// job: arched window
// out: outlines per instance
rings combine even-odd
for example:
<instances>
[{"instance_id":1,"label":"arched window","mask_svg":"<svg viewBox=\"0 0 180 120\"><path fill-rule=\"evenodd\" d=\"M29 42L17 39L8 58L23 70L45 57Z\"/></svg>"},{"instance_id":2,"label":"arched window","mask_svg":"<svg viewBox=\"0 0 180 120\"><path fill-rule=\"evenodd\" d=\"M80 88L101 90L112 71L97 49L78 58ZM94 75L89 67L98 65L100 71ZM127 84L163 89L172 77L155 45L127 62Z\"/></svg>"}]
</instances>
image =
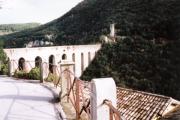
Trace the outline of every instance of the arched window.
<instances>
[{"instance_id":1,"label":"arched window","mask_svg":"<svg viewBox=\"0 0 180 120\"><path fill-rule=\"evenodd\" d=\"M20 58L18 62L18 66L19 70L24 70L25 68L25 59L24 58Z\"/></svg>"},{"instance_id":2,"label":"arched window","mask_svg":"<svg viewBox=\"0 0 180 120\"><path fill-rule=\"evenodd\" d=\"M35 67L40 67L40 66L42 62L42 58L38 56L35 58Z\"/></svg>"},{"instance_id":3,"label":"arched window","mask_svg":"<svg viewBox=\"0 0 180 120\"><path fill-rule=\"evenodd\" d=\"M84 55L85 54L81 53L81 73L83 73L84 69Z\"/></svg>"},{"instance_id":4,"label":"arched window","mask_svg":"<svg viewBox=\"0 0 180 120\"><path fill-rule=\"evenodd\" d=\"M53 73L55 72L54 68L55 70L54 64L55 66L55 59L54 55L51 55L49 58L49 70L52 74Z\"/></svg>"},{"instance_id":5,"label":"arched window","mask_svg":"<svg viewBox=\"0 0 180 120\"><path fill-rule=\"evenodd\" d=\"M67 59L67 55L65 54L62 55L62 60L66 60Z\"/></svg>"}]
</instances>

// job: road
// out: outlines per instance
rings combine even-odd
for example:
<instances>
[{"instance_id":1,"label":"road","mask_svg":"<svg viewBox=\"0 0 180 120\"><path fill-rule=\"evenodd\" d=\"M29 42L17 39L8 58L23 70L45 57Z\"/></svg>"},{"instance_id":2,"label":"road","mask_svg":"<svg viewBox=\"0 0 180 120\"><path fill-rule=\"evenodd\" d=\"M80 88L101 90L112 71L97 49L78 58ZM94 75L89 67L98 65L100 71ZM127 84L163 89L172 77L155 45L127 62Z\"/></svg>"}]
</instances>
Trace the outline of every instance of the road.
<instances>
[{"instance_id":1,"label":"road","mask_svg":"<svg viewBox=\"0 0 180 120\"><path fill-rule=\"evenodd\" d=\"M58 113L53 103L54 96L52 92L48 89L40 84L36 82L32 82L20 80L15 80L12 78L0 76L0 120L60 120L58 114Z\"/></svg>"}]
</instances>

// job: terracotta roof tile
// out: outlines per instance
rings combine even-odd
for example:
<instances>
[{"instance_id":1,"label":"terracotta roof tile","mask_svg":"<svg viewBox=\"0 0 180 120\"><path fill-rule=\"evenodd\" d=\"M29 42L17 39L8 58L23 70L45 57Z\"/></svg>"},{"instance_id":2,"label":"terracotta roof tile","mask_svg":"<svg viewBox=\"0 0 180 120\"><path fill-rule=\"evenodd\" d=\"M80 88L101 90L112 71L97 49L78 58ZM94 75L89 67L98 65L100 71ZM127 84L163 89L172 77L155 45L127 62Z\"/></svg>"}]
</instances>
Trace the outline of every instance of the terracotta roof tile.
<instances>
[{"instance_id":1,"label":"terracotta roof tile","mask_svg":"<svg viewBox=\"0 0 180 120\"><path fill-rule=\"evenodd\" d=\"M117 107L123 117L127 119L125 120L151 120L152 118L163 114L163 113L166 109L168 105L169 105L171 100L170 97L168 97L160 95L154 94L128 89L118 87L117 90Z\"/></svg>"},{"instance_id":2,"label":"terracotta roof tile","mask_svg":"<svg viewBox=\"0 0 180 120\"><path fill-rule=\"evenodd\" d=\"M164 117L159 120L180 120L180 105L178 106L174 109L168 113L164 116L162 116Z\"/></svg>"}]
</instances>

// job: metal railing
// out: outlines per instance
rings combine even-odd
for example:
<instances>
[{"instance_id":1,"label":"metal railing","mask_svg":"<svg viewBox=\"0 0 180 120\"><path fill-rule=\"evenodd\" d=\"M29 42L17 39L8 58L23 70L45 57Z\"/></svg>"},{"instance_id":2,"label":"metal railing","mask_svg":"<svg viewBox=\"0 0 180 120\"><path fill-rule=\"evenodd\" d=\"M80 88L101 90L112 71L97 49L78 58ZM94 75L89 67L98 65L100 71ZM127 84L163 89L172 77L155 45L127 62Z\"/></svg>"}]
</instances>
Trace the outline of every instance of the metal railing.
<instances>
[{"instance_id":1,"label":"metal railing","mask_svg":"<svg viewBox=\"0 0 180 120\"><path fill-rule=\"evenodd\" d=\"M112 104L112 102L106 99L103 101L103 104L107 105L109 108L110 113L110 117L109 120L122 120L119 112Z\"/></svg>"}]
</instances>

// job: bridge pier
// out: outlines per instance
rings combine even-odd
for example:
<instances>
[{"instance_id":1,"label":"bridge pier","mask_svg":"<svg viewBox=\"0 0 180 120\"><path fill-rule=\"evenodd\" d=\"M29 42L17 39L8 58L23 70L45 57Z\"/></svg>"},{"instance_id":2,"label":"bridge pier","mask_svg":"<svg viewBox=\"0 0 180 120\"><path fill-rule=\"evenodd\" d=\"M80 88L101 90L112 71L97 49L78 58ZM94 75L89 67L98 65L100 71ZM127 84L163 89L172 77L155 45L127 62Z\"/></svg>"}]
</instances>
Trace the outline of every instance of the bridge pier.
<instances>
[{"instance_id":1,"label":"bridge pier","mask_svg":"<svg viewBox=\"0 0 180 120\"><path fill-rule=\"evenodd\" d=\"M8 76L10 77L14 74L11 72L13 72L12 68L13 70L13 64L11 60L8 60Z\"/></svg>"},{"instance_id":2,"label":"bridge pier","mask_svg":"<svg viewBox=\"0 0 180 120\"><path fill-rule=\"evenodd\" d=\"M40 68L40 83L43 83L44 79L44 74L43 71L44 73L43 67L43 63L41 61Z\"/></svg>"},{"instance_id":3,"label":"bridge pier","mask_svg":"<svg viewBox=\"0 0 180 120\"><path fill-rule=\"evenodd\" d=\"M74 75L73 69L74 71L74 62L70 61L69 61L63 60L65 61L61 61L60 66L61 76L60 74L61 80L61 88L60 99L68 100L67 96L69 88L71 87L70 84L71 82L72 84L74 80L74 76L73 73Z\"/></svg>"}]
</instances>

